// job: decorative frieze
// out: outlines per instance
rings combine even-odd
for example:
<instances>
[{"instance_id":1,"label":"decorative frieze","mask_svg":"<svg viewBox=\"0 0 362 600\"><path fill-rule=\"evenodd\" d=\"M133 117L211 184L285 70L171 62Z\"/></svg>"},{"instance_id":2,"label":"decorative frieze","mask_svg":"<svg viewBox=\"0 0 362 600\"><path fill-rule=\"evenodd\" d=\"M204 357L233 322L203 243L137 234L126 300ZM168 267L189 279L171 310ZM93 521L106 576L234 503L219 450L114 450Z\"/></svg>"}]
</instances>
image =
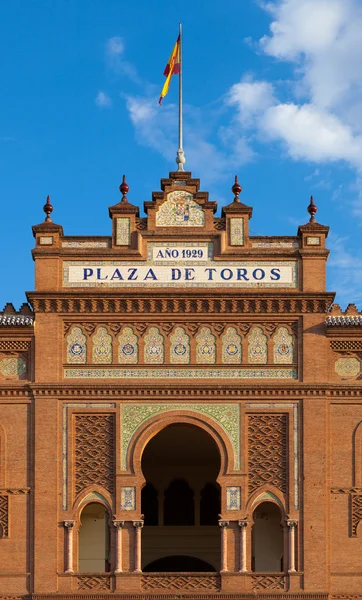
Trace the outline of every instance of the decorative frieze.
<instances>
[{"instance_id":1,"label":"decorative frieze","mask_svg":"<svg viewBox=\"0 0 362 600\"><path fill-rule=\"evenodd\" d=\"M0 539L8 537L9 533L9 501L8 494L0 492Z\"/></svg>"},{"instance_id":2,"label":"decorative frieze","mask_svg":"<svg viewBox=\"0 0 362 600\"><path fill-rule=\"evenodd\" d=\"M216 592L220 590L220 576L208 574L203 575L191 573L187 575L175 574L145 574L142 575L141 582L141 587L143 591L154 590L196 590L201 590L214 591Z\"/></svg>"},{"instance_id":3,"label":"decorative frieze","mask_svg":"<svg viewBox=\"0 0 362 600\"><path fill-rule=\"evenodd\" d=\"M120 380L143 379L204 379L231 379L235 380L254 379L297 379L297 370L293 368L243 368L239 369L221 368L177 368L173 367L161 368L141 368L123 369L114 367L106 369L102 368L86 367L88 368L64 368L63 375L65 379L116 379Z\"/></svg>"}]
</instances>

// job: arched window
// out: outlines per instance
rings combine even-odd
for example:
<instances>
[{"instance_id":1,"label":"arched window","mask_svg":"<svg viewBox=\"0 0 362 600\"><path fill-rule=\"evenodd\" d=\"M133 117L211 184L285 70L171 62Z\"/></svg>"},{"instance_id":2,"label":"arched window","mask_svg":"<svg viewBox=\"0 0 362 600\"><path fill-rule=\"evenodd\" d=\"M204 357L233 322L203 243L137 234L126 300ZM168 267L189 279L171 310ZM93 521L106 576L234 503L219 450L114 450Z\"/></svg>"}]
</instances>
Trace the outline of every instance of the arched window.
<instances>
[{"instance_id":1,"label":"arched window","mask_svg":"<svg viewBox=\"0 0 362 600\"><path fill-rule=\"evenodd\" d=\"M200 525L208 526L211 525L218 525L219 516L221 511L221 500L220 487L216 484L211 483L207 483L204 487L201 492L200 507Z\"/></svg>"},{"instance_id":2,"label":"arched window","mask_svg":"<svg viewBox=\"0 0 362 600\"><path fill-rule=\"evenodd\" d=\"M274 502L262 502L255 510L253 516L252 543L252 567L253 571L262 572L279 572L283 570L283 531L281 523L282 516L279 508Z\"/></svg>"},{"instance_id":3,"label":"arched window","mask_svg":"<svg viewBox=\"0 0 362 600\"><path fill-rule=\"evenodd\" d=\"M141 511L144 516L144 526L158 526L158 493L152 483L147 483L143 488L141 492Z\"/></svg>"},{"instance_id":4,"label":"arched window","mask_svg":"<svg viewBox=\"0 0 362 600\"><path fill-rule=\"evenodd\" d=\"M110 534L108 518L108 512L102 504L98 503L91 503L86 505L81 514L81 525L79 535L79 572L96 573L108 572L110 569Z\"/></svg>"},{"instance_id":5,"label":"arched window","mask_svg":"<svg viewBox=\"0 0 362 600\"><path fill-rule=\"evenodd\" d=\"M194 505L194 495L193 491L185 480L180 479L172 481L165 492L164 507L164 525L191 526L195 524Z\"/></svg>"}]
</instances>

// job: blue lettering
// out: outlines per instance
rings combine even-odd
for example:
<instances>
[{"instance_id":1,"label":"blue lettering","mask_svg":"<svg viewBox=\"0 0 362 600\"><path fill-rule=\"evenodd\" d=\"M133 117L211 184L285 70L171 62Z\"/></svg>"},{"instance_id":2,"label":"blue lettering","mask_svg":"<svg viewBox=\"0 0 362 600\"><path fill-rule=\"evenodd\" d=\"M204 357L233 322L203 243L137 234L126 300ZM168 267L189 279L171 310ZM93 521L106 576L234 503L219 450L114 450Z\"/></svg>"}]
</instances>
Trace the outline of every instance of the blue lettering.
<instances>
[{"instance_id":1,"label":"blue lettering","mask_svg":"<svg viewBox=\"0 0 362 600\"><path fill-rule=\"evenodd\" d=\"M164 258L162 251L163 250L160 250L157 252L156 259L161 258L161 259Z\"/></svg>"},{"instance_id":2,"label":"blue lettering","mask_svg":"<svg viewBox=\"0 0 362 600\"><path fill-rule=\"evenodd\" d=\"M186 281L190 281L194 280L194 275L192 274L196 271L195 270L194 268L185 268L185 279Z\"/></svg>"},{"instance_id":3,"label":"blue lettering","mask_svg":"<svg viewBox=\"0 0 362 600\"><path fill-rule=\"evenodd\" d=\"M280 273L280 269L278 268L274 268L272 269L271 270L271 274L270 279L274 281L275 280L279 280L281 276Z\"/></svg>"},{"instance_id":4,"label":"blue lettering","mask_svg":"<svg viewBox=\"0 0 362 600\"><path fill-rule=\"evenodd\" d=\"M129 274L128 279L130 281L134 281L138 279L137 270L137 268L129 268L128 271Z\"/></svg>"},{"instance_id":5,"label":"blue lettering","mask_svg":"<svg viewBox=\"0 0 362 600\"><path fill-rule=\"evenodd\" d=\"M214 268L207 268L206 267L205 272L208 272L208 280L211 281L213 280L213 273L211 272L216 272L216 269Z\"/></svg>"},{"instance_id":6,"label":"blue lettering","mask_svg":"<svg viewBox=\"0 0 362 600\"><path fill-rule=\"evenodd\" d=\"M229 280L233 277L233 273L232 270L227 268L228 269L222 269L222 272L221 270L220 275L223 280Z\"/></svg>"},{"instance_id":7,"label":"blue lettering","mask_svg":"<svg viewBox=\"0 0 362 600\"><path fill-rule=\"evenodd\" d=\"M108 279L108 275L104 277L101 277L101 268L97 268L96 270L97 272L97 280L104 280Z\"/></svg>"},{"instance_id":8,"label":"blue lettering","mask_svg":"<svg viewBox=\"0 0 362 600\"><path fill-rule=\"evenodd\" d=\"M238 281L242 280L249 281L249 279L247 276L247 269L245 268L238 268L237 271L237 279Z\"/></svg>"},{"instance_id":9,"label":"blue lettering","mask_svg":"<svg viewBox=\"0 0 362 600\"><path fill-rule=\"evenodd\" d=\"M171 251L170 249L166 249L165 252L165 258L171 258Z\"/></svg>"},{"instance_id":10,"label":"blue lettering","mask_svg":"<svg viewBox=\"0 0 362 600\"><path fill-rule=\"evenodd\" d=\"M259 280L264 279L265 275L265 271L262 269L258 268L253 271L252 276L254 279ZM258 272L260 272L260 276L257 275Z\"/></svg>"},{"instance_id":11,"label":"blue lettering","mask_svg":"<svg viewBox=\"0 0 362 600\"><path fill-rule=\"evenodd\" d=\"M175 281L180 280L181 276L181 270L176 268L172 268L171 273L171 277L172 281Z\"/></svg>"},{"instance_id":12,"label":"blue lettering","mask_svg":"<svg viewBox=\"0 0 362 600\"><path fill-rule=\"evenodd\" d=\"M89 268L84 268L83 271L83 280L86 280L93 275L93 269Z\"/></svg>"},{"instance_id":13,"label":"blue lettering","mask_svg":"<svg viewBox=\"0 0 362 600\"><path fill-rule=\"evenodd\" d=\"M150 279L158 281L157 280L157 278L152 269L149 269L144 278L144 280Z\"/></svg>"},{"instance_id":14,"label":"blue lettering","mask_svg":"<svg viewBox=\"0 0 362 600\"><path fill-rule=\"evenodd\" d=\"M123 280L123 278L119 270L120 269L115 269L115 270L112 275L110 279L112 281L114 279Z\"/></svg>"}]
</instances>

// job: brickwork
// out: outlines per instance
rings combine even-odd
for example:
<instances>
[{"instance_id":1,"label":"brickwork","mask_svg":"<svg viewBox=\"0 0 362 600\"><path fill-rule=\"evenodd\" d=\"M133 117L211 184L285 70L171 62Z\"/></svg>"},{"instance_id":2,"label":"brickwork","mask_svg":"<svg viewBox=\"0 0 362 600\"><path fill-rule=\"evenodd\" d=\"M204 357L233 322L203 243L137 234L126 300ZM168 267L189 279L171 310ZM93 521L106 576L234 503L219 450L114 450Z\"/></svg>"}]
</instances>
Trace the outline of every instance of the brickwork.
<instances>
[{"instance_id":1,"label":"brickwork","mask_svg":"<svg viewBox=\"0 0 362 600\"><path fill-rule=\"evenodd\" d=\"M48 221L34 227L35 289L18 313L9 303L0 315L0 600L89 598L102 600L112 595L144 599L152 595L242 599L252 597L323 599L361 598L362 582L362 391L361 382L362 316L353 304L343 313L325 287L328 228L313 221L299 227L296 237L250 237L249 223L253 210L237 198L215 219L216 204L199 190L199 182L187 173L171 173L145 205L146 218L127 198L109 208L112 225L109 237L67 238L61 226ZM142 544L147 542L147 524L143 528L142 489L147 480L141 464L148 445L164 429L173 424L196 429L211 439L221 460L214 478L222 497L218 531L202 526L194 559L205 551L215 572L144 572ZM108 537L108 559L90 573L80 569L80 540L85 528L81 512L92 503L102 507ZM254 570L257 523L271 504L279 516L278 535L282 536L282 562L278 556L277 569ZM172 461L172 451L165 447L158 460ZM194 497L200 499L202 490L193 484ZM154 526L154 539L166 528ZM169 540L166 535L159 543L164 550ZM192 446L177 450L189 456ZM179 477L180 464L174 466L174 477ZM190 540L197 530L189 529L186 538ZM159 486L159 497L164 497L165 489Z\"/></svg>"}]
</instances>

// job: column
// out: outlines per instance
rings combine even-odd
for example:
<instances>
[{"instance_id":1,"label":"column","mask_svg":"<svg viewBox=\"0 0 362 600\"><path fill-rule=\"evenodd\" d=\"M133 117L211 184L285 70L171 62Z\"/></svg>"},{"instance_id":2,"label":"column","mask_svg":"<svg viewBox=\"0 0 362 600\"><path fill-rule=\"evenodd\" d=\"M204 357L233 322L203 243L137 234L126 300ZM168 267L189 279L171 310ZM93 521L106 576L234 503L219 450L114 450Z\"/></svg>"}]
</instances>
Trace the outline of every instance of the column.
<instances>
[{"instance_id":1,"label":"column","mask_svg":"<svg viewBox=\"0 0 362 600\"><path fill-rule=\"evenodd\" d=\"M219 520L219 524L221 531L221 572L225 572L228 570L227 567L227 530L229 523L229 521L227 521Z\"/></svg>"},{"instance_id":2,"label":"column","mask_svg":"<svg viewBox=\"0 0 362 600\"><path fill-rule=\"evenodd\" d=\"M246 541L246 529L248 524L248 520L240 520L239 519L238 524L240 528L240 567L239 571L242 572L247 572L247 555L246 550L247 546Z\"/></svg>"},{"instance_id":3,"label":"column","mask_svg":"<svg viewBox=\"0 0 362 600\"><path fill-rule=\"evenodd\" d=\"M295 529L297 525L297 521L295 520L287 520L287 524L289 532L289 542L288 546L289 552L289 565L288 572L294 572L296 571L295 566Z\"/></svg>"},{"instance_id":4,"label":"column","mask_svg":"<svg viewBox=\"0 0 362 600\"><path fill-rule=\"evenodd\" d=\"M144 522L141 520L137 521L133 521L133 524L135 528L135 542L134 567L134 572L142 573L141 564L141 530L143 526Z\"/></svg>"},{"instance_id":5,"label":"column","mask_svg":"<svg viewBox=\"0 0 362 600\"><path fill-rule=\"evenodd\" d=\"M65 570L66 573L74 573L73 566L73 534L75 521L64 521L64 527L66 528L67 532L65 541L66 547L65 555L66 559Z\"/></svg>"},{"instance_id":6,"label":"column","mask_svg":"<svg viewBox=\"0 0 362 600\"><path fill-rule=\"evenodd\" d=\"M122 529L124 525L124 521L120 521L115 519L114 518L113 523L116 529L116 546L115 569L115 574L122 572Z\"/></svg>"}]
</instances>

